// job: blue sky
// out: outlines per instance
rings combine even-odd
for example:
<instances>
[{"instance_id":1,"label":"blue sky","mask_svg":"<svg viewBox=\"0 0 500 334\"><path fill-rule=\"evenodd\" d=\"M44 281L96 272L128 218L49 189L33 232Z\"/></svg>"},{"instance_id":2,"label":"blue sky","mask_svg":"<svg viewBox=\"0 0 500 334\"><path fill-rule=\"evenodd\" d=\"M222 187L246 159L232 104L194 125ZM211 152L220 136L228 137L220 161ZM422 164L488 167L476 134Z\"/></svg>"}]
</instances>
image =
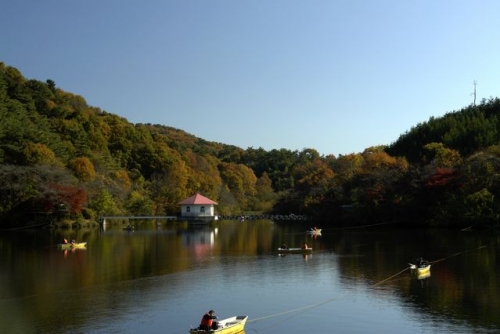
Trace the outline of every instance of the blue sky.
<instances>
[{"instance_id":1,"label":"blue sky","mask_svg":"<svg viewBox=\"0 0 500 334\"><path fill-rule=\"evenodd\" d=\"M19 69L25 77L44 81L51 78L60 89L83 96L89 104L126 118L133 123L154 123L178 128L203 139L248 148L300 150L313 147L322 155L358 153L371 146L390 144L415 125L470 105L473 101L474 81L478 82L476 101L500 96L500 1L496 0L307 0L147 0L64 0L18 0L3 2L0 12L0 61Z\"/></svg>"}]
</instances>

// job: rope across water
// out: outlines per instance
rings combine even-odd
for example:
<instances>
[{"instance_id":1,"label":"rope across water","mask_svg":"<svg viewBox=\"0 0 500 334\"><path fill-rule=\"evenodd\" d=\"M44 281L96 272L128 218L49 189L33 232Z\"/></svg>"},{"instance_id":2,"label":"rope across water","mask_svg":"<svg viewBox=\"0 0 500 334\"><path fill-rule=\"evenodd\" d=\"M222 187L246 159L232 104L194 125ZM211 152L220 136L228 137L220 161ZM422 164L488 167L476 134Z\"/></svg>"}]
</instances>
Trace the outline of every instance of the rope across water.
<instances>
[{"instance_id":1,"label":"rope across water","mask_svg":"<svg viewBox=\"0 0 500 334\"><path fill-rule=\"evenodd\" d=\"M321 306L321 305L326 304L338 298L339 297L335 297L325 301L318 303L310 305L295 309L286 311L271 315L263 317L250 320L247 321L247 323L251 323L266 319L267 319L283 315L295 312L304 311L308 309L310 309Z\"/></svg>"},{"instance_id":2,"label":"rope across water","mask_svg":"<svg viewBox=\"0 0 500 334\"><path fill-rule=\"evenodd\" d=\"M298 308L289 310L258 318L249 320L248 319L247 323L256 323L256 322L288 314L296 312L304 312L311 309L327 304L335 300L340 299L341 296L337 296L321 302ZM444 261L453 257L470 252L476 251L486 247L486 245L474 249L456 253L446 257L433 261L429 261L430 264L433 264ZM372 285L377 286L383 284L409 270L411 267L407 267L402 270ZM282 321L278 323L288 320L286 318ZM277 325L277 323L269 327ZM257 332L254 328L253 331Z\"/></svg>"}]
</instances>

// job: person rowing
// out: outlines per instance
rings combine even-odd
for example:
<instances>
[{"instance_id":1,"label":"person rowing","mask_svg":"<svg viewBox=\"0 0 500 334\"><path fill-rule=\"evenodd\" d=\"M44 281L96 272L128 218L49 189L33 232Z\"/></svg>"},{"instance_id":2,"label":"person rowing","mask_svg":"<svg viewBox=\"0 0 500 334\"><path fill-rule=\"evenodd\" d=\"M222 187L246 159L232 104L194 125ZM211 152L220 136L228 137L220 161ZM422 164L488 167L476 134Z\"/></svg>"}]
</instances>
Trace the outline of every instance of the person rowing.
<instances>
[{"instance_id":1,"label":"person rowing","mask_svg":"<svg viewBox=\"0 0 500 334\"><path fill-rule=\"evenodd\" d=\"M218 328L218 324L217 321L213 321L213 320L218 318L215 315L215 311L213 310L209 310L208 312L204 314L201 320L201 322L198 328L200 330L208 331L212 330L216 330Z\"/></svg>"}]
</instances>

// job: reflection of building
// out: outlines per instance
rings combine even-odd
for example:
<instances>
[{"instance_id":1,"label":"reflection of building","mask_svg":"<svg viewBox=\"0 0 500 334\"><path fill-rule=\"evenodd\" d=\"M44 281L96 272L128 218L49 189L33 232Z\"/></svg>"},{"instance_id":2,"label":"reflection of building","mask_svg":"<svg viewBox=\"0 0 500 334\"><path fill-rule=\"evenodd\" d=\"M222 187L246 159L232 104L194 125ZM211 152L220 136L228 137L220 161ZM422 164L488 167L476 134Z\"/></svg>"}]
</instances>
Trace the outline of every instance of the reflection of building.
<instances>
[{"instance_id":1,"label":"reflection of building","mask_svg":"<svg viewBox=\"0 0 500 334\"><path fill-rule=\"evenodd\" d=\"M180 202L181 208L181 219L185 219L189 221L198 221L207 222L211 221L215 219L215 208L216 202L198 193Z\"/></svg>"},{"instance_id":2,"label":"reflection of building","mask_svg":"<svg viewBox=\"0 0 500 334\"><path fill-rule=\"evenodd\" d=\"M182 241L183 245L189 246L204 245L214 245L214 231L209 229L204 229L202 230L190 230L183 232L182 237Z\"/></svg>"},{"instance_id":3,"label":"reflection of building","mask_svg":"<svg viewBox=\"0 0 500 334\"><path fill-rule=\"evenodd\" d=\"M183 232L182 237L182 244L192 249L197 257L203 257L209 255L214 245L215 234L213 230L209 229L203 229L201 230L190 230Z\"/></svg>"}]
</instances>

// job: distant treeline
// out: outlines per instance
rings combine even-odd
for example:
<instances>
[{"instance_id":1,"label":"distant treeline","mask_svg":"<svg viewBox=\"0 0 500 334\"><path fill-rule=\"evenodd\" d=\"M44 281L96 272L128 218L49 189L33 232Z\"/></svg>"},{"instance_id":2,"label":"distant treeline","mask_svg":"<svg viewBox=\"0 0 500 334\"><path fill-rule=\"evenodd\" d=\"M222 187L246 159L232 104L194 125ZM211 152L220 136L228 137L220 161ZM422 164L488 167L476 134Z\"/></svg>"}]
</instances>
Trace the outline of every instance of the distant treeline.
<instances>
[{"instance_id":1,"label":"distant treeline","mask_svg":"<svg viewBox=\"0 0 500 334\"><path fill-rule=\"evenodd\" d=\"M500 209L500 141L498 115L500 111L500 101L495 98L417 125L389 146L369 147L359 154L321 156L313 147L294 152L284 149L267 151L261 148L241 148L231 145L206 141L178 129L156 124L133 124L119 116L88 105L83 97L62 90L50 79L45 82L26 79L18 69L0 64L0 228L66 220L95 220L100 215L179 215L179 202L197 192L218 202L217 214L223 216L248 214L297 214L324 220L330 224L355 225L390 222L407 226L423 225L492 227L498 225Z\"/></svg>"}]
</instances>

